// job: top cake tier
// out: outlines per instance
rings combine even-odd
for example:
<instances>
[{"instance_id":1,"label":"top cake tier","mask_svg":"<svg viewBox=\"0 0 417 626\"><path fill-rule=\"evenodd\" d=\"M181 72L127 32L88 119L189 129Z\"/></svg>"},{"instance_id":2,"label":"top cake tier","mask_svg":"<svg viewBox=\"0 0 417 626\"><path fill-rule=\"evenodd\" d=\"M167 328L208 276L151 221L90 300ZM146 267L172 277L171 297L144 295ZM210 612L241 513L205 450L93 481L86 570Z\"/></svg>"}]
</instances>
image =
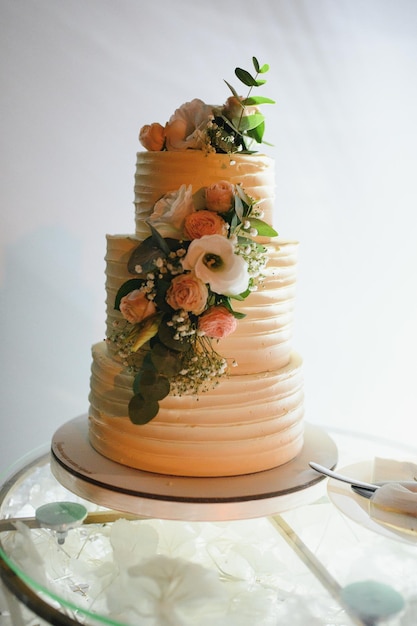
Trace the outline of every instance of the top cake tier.
<instances>
[{"instance_id":1,"label":"top cake tier","mask_svg":"<svg viewBox=\"0 0 417 626\"><path fill-rule=\"evenodd\" d=\"M137 156L135 180L135 214L136 234L139 239L144 239L149 236L149 229L145 222L152 211L155 204L164 194L178 190L183 184L192 186L193 193L218 181L226 180L233 184L240 184L248 195L257 201L264 214L263 220L274 227L274 219L273 215L275 175L274 162L270 157L260 154L220 154L194 150L185 151L139 152Z\"/></svg>"}]
</instances>

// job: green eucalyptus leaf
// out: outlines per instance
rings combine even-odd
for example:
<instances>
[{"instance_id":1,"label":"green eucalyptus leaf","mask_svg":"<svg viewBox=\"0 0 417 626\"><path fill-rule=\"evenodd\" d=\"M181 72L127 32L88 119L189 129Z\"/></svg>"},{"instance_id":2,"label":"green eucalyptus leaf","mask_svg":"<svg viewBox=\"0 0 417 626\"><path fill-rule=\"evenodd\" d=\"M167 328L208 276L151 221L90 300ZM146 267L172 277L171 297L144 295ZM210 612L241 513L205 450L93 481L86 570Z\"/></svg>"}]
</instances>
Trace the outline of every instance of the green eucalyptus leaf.
<instances>
[{"instance_id":1,"label":"green eucalyptus leaf","mask_svg":"<svg viewBox=\"0 0 417 626\"><path fill-rule=\"evenodd\" d=\"M252 87L256 86L258 85L258 81L247 71L241 68L235 68L235 73L237 77L241 82L247 86Z\"/></svg>"},{"instance_id":2,"label":"green eucalyptus leaf","mask_svg":"<svg viewBox=\"0 0 417 626\"><path fill-rule=\"evenodd\" d=\"M263 85L267 82L266 81L265 79L257 79L256 82L256 86L258 86L258 87Z\"/></svg>"},{"instance_id":3,"label":"green eucalyptus leaf","mask_svg":"<svg viewBox=\"0 0 417 626\"><path fill-rule=\"evenodd\" d=\"M236 193L234 199L234 204L235 214L239 221L243 221L244 213L244 205L242 201L242 199L238 193Z\"/></svg>"},{"instance_id":4,"label":"green eucalyptus leaf","mask_svg":"<svg viewBox=\"0 0 417 626\"><path fill-rule=\"evenodd\" d=\"M240 98L233 86L225 80L226 81L224 81L231 91L235 98L238 98L236 99L240 100Z\"/></svg>"},{"instance_id":5,"label":"green eucalyptus leaf","mask_svg":"<svg viewBox=\"0 0 417 626\"><path fill-rule=\"evenodd\" d=\"M261 96L250 96L243 100L242 99L242 104L245 106L255 105L268 104L275 104L275 101L269 98Z\"/></svg>"},{"instance_id":6,"label":"green eucalyptus leaf","mask_svg":"<svg viewBox=\"0 0 417 626\"><path fill-rule=\"evenodd\" d=\"M254 242L252 238L244 236L243 236L240 234L239 234L237 240L238 238L238 244L241 246L253 245Z\"/></svg>"},{"instance_id":7,"label":"green eucalyptus leaf","mask_svg":"<svg viewBox=\"0 0 417 626\"><path fill-rule=\"evenodd\" d=\"M253 65L256 72L258 73L260 72L260 68L259 63L256 57L254 55L252 58Z\"/></svg>"},{"instance_id":8,"label":"green eucalyptus leaf","mask_svg":"<svg viewBox=\"0 0 417 626\"><path fill-rule=\"evenodd\" d=\"M245 318L246 314L235 311L234 310L230 301L230 297L223 297L221 301L221 302L234 317L239 320Z\"/></svg>"},{"instance_id":9,"label":"green eucalyptus leaf","mask_svg":"<svg viewBox=\"0 0 417 626\"><path fill-rule=\"evenodd\" d=\"M266 254L267 252L267 248L261 244L257 242L255 242L256 248L258 252L258 253L262 254ZM277 232L277 235L273 235L276 236L279 234Z\"/></svg>"},{"instance_id":10,"label":"green eucalyptus leaf","mask_svg":"<svg viewBox=\"0 0 417 626\"><path fill-rule=\"evenodd\" d=\"M159 413L159 405L157 401L147 400L140 394L135 394L131 399L128 406L128 411L131 422L137 425L144 425L153 419Z\"/></svg>"},{"instance_id":11,"label":"green eucalyptus leaf","mask_svg":"<svg viewBox=\"0 0 417 626\"><path fill-rule=\"evenodd\" d=\"M262 220L255 218L249 218L250 223L252 228L256 229L259 235L263 236L274 237L278 235L277 231L271 226Z\"/></svg>"},{"instance_id":12,"label":"green eucalyptus leaf","mask_svg":"<svg viewBox=\"0 0 417 626\"><path fill-rule=\"evenodd\" d=\"M242 301L246 299L250 293L251 293L249 288L245 290L245 291L238 295L230 296L229 296L230 298L238 301Z\"/></svg>"},{"instance_id":13,"label":"green eucalyptus leaf","mask_svg":"<svg viewBox=\"0 0 417 626\"><path fill-rule=\"evenodd\" d=\"M134 378L132 387L134 394L139 394L140 386L140 382L142 375L143 371L141 369L135 376Z\"/></svg>"},{"instance_id":14,"label":"green eucalyptus leaf","mask_svg":"<svg viewBox=\"0 0 417 626\"><path fill-rule=\"evenodd\" d=\"M232 123L238 123L240 132L245 132L255 128L259 126L263 123L265 118L263 114L258 112L250 115L245 115L240 118L234 118Z\"/></svg>"},{"instance_id":15,"label":"green eucalyptus leaf","mask_svg":"<svg viewBox=\"0 0 417 626\"><path fill-rule=\"evenodd\" d=\"M178 374L182 367L181 361L178 357L178 352L172 350L160 343L156 343L150 354L155 368L158 372L169 378L170 378Z\"/></svg>"},{"instance_id":16,"label":"green eucalyptus leaf","mask_svg":"<svg viewBox=\"0 0 417 626\"><path fill-rule=\"evenodd\" d=\"M242 184L237 184L236 187L236 191L242 201L246 206L246 209L250 208L252 205L254 201L245 191L241 185ZM247 211L243 212L246 216L247 212Z\"/></svg>"},{"instance_id":17,"label":"green eucalyptus leaf","mask_svg":"<svg viewBox=\"0 0 417 626\"><path fill-rule=\"evenodd\" d=\"M233 233L237 227L239 225L240 221L238 218L236 213L235 212L230 222L230 232L232 232Z\"/></svg>"},{"instance_id":18,"label":"green eucalyptus leaf","mask_svg":"<svg viewBox=\"0 0 417 626\"><path fill-rule=\"evenodd\" d=\"M154 301L158 309L166 313L172 310L166 301L166 294L169 288L170 284L171 284L169 280L159 279L157 283L157 291L155 295Z\"/></svg>"},{"instance_id":19,"label":"green eucalyptus leaf","mask_svg":"<svg viewBox=\"0 0 417 626\"><path fill-rule=\"evenodd\" d=\"M157 401L161 400L169 394L170 388L170 384L167 377L153 370L148 369L143 371L138 382L138 392L147 402L152 401Z\"/></svg>"},{"instance_id":20,"label":"green eucalyptus leaf","mask_svg":"<svg viewBox=\"0 0 417 626\"><path fill-rule=\"evenodd\" d=\"M261 66L258 71L260 73L266 73L270 68L269 64L265 64Z\"/></svg>"},{"instance_id":21,"label":"green eucalyptus leaf","mask_svg":"<svg viewBox=\"0 0 417 626\"><path fill-rule=\"evenodd\" d=\"M167 243L167 242L159 233L149 222L147 222L152 234L152 238L156 246L166 254L164 255L169 255L170 251L170 249Z\"/></svg>"},{"instance_id":22,"label":"green eucalyptus leaf","mask_svg":"<svg viewBox=\"0 0 417 626\"><path fill-rule=\"evenodd\" d=\"M262 143L265 129L265 123L263 122L256 127L257 128L250 129L248 130L247 134L258 143Z\"/></svg>"},{"instance_id":23,"label":"green eucalyptus leaf","mask_svg":"<svg viewBox=\"0 0 417 626\"><path fill-rule=\"evenodd\" d=\"M120 303L123 297L124 297L133 291L141 288L144 283L144 279L131 279L126 282L122 284L117 293L115 300L114 309L120 310Z\"/></svg>"},{"instance_id":24,"label":"green eucalyptus leaf","mask_svg":"<svg viewBox=\"0 0 417 626\"><path fill-rule=\"evenodd\" d=\"M159 258L165 258L167 255L155 241L155 239L151 236L144 240L132 253L128 262L128 271L133 274L137 274L136 267L139 266L142 268L142 274L145 274L155 269L155 261Z\"/></svg>"},{"instance_id":25,"label":"green eucalyptus leaf","mask_svg":"<svg viewBox=\"0 0 417 626\"><path fill-rule=\"evenodd\" d=\"M148 351L147 351L143 359L141 367L141 370L151 369L155 369L154 365L151 358L151 353Z\"/></svg>"}]
</instances>

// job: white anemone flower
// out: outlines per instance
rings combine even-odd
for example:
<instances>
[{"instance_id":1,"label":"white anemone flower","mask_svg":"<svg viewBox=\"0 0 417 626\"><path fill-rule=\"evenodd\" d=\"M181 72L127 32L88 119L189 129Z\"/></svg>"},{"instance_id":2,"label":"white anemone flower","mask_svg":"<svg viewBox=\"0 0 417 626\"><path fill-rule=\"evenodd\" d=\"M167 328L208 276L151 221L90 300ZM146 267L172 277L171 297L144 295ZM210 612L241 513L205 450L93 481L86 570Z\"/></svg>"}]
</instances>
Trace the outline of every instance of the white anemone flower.
<instances>
[{"instance_id":1,"label":"white anemone flower","mask_svg":"<svg viewBox=\"0 0 417 626\"><path fill-rule=\"evenodd\" d=\"M227 612L229 599L225 588L220 581L216 572L199 564L179 558L173 558L163 555L156 555L135 565L121 571L120 576L115 579L109 588L108 599L111 617L129 624L139 624L149 626L189 626L197 624L224 624L222 617Z\"/></svg>"},{"instance_id":2,"label":"white anemone flower","mask_svg":"<svg viewBox=\"0 0 417 626\"><path fill-rule=\"evenodd\" d=\"M183 226L185 218L191 213L195 211L192 193L192 186L183 184L177 191L169 192L156 202L152 213L149 218L150 223L154 226L163 237L171 237L175 239L180 239L183 234Z\"/></svg>"},{"instance_id":3,"label":"white anemone flower","mask_svg":"<svg viewBox=\"0 0 417 626\"><path fill-rule=\"evenodd\" d=\"M182 262L184 269L193 271L200 280L209 285L212 292L228 296L236 296L246 291L249 283L249 275L247 263L243 257L236 254L234 244L228 239L221 235L206 235L192 241Z\"/></svg>"}]
</instances>

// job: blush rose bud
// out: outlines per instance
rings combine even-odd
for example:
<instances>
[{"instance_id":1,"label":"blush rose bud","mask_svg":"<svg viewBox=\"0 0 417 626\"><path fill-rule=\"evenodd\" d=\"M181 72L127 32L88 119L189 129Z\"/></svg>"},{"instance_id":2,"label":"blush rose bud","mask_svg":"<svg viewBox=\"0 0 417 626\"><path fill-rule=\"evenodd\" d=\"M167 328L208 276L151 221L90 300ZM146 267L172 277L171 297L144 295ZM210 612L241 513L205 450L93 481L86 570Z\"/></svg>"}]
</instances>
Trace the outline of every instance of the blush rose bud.
<instances>
[{"instance_id":1,"label":"blush rose bud","mask_svg":"<svg viewBox=\"0 0 417 626\"><path fill-rule=\"evenodd\" d=\"M144 148L149 151L160 151L163 149L165 141L165 128L160 124L155 122L149 125L146 125L141 128L139 135L139 139Z\"/></svg>"},{"instance_id":2,"label":"blush rose bud","mask_svg":"<svg viewBox=\"0 0 417 626\"><path fill-rule=\"evenodd\" d=\"M138 323L157 312L155 304L146 297L145 293L139 290L134 290L122 298L119 307L122 314L125 319L132 324Z\"/></svg>"},{"instance_id":3,"label":"blush rose bud","mask_svg":"<svg viewBox=\"0 0 417 626\"><path fill-rule=\"evenodd\" d=\"M184 223L184 233L187 238L192 239L196 239L206 235L218 234L226 236L228 231L226 223L220 215L211 211L205 210L194 212L186 216Z\"/></svg>"},{"instance_id":4,"label":"blush rose bud","mask_svg":"<svg viewBox=\"0 0 417 626\"><path fill-rule=\"evenodd\" d=\"M200 315L206 306L208 295L207 285L195 276L191 274L184 273L174 277L166 294L166 302L175 310L183 309L196 315Z\"/></svg>"},{"instance_id":5,"label":"blush rose bud","mask_svg":"<svg viewBox=\"0 0 417 626\"><path fill-rule=\"evenodd\" d=\"M199 318L198 325L198 330L208 337L218 339L222 339L235 331L237 326L237 321L231 312L227 310L223 305L211 307Z\"/></svg>"},{"instance_id":6,"label":"blush rose bud","mask_svg":"<svg viewBox=\"0 0 417 626\"><path fill-rule=\"evenodd\" d=\"M228 211L232 208L234 199L234 187L229 181L219 181L206 188L205 197L206 209L219 213L224 213Z\"/></svg>"}]
</instances>

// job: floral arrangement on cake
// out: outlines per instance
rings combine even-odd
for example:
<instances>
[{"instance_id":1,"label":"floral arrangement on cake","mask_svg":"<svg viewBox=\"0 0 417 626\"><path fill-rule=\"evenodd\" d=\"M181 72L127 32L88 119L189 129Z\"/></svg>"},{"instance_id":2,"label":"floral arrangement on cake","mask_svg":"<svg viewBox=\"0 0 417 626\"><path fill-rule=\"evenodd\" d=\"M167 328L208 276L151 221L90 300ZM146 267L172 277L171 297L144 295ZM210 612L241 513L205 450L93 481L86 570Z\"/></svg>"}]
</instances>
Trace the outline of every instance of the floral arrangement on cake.
<instances>
[{"instance_id":1,"label":"floral arrangement on cake","mask_svg":"<svg viewBox=\"0 0 417 626\"><path fill-rule=\"evenodd\" d=\"M235 75L249 90L246 97L240 96L231 84L225 81L232 93L223 106L216 106L208 105L198 98L186 103L176 110L165 126L156 122L142 127L139 138L145 149L152 151L170 150L175 151L190 149L196 149L219 153L250 152L249 145L254 142L259 143L264 142L265 118L258 106L264 104L274 104L274 100L269 98L252 94L252 90L265 84L266 80L258 77L269 70L269 64L260 65L254 56L252 59L255 75L245 69L235 68Z\"/></svg>"},{"instance_id":2,"label":"floral arrangement on cake","mask_svg":"<svg viewBox=\"0 0 417 626\"><path fill-rule=\"evenodd\" d=\"M214 387L227 372L230 364L215 350L215 344L233 332L244 315L234 310L232 302L244 300L260 283L267 260L267 248L256 240L256 236L275 237L278 233L263 220L263 213L258 201L248 196L242 186L225 181L218 181L205 188L193 190L191 185L183 185L177 190L166 194L157 201L147 222L151 235L135 248L128 262L128 270L134 277L123 284L118 291L114 305L125 320L116 323L115 331L110 338L124 364L134 376L132 397L129 404L129 417L134 424L146 424L159 413L159 401L168 395L196 394ZM208 145L217 150L227 145L241 151L246 150L246 136L261 140L264 125L263 116L252 110L254 98L239 99L242 114L225 118L225 107L221 115L200 120L202 108L194 102L179 109L175 117L165 128L153 125L141 133L143 143L161 149L205 149ZM237 68L236 73L253 87L264 82ZM200 112L194 119L192 133L182 115L188 115L191 110ZM265 72L269 66L261 66L253 59L259 73ZM161 141L156 141L159 132ZM227 110L232 111L230 102Z\"/></svg>"}]
</instances>

